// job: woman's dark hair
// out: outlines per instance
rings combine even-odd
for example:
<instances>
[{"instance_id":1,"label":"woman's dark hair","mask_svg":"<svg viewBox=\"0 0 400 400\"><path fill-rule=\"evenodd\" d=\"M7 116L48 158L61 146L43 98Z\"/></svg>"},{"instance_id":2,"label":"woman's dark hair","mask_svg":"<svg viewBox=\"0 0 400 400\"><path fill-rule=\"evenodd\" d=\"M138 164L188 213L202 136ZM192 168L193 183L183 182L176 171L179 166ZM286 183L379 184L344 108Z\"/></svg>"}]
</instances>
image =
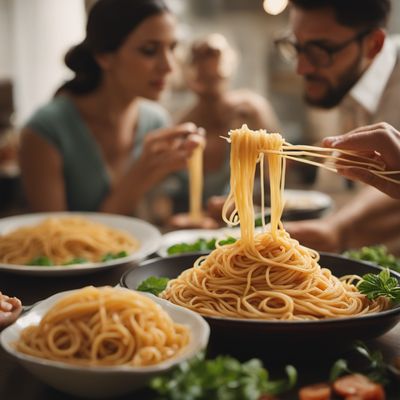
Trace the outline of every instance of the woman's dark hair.
<instances>
[{"instance_id":1,"label":"woman's dark hair","mask_svg":"<svg viewBox=\"0 0 400 400\"><path fill-rule=\"evenodd\" d=\"M58 89L57 93L66 90L75 94L84 94L89 93L97 88L101 81L102 75L102 71L95 58L96 54L106 53L115 51L121 46L128 35L142 22L149 17L165 12L170 12L164 0L97 0L89 13L86 28L86 37L84 41L68 51L65 57L65 64L75 73L75 77L65 83Z\"/></svg>"},{"instance_id":2,"label":"woman's dark hair","mask_svg":"<svg viewBox=\"0 0 400 400\"><path fill-rule=\"evenodd\" d=\"M306 0L289 0L292 4L301 9L310 10L329 7L333 9L337 20L342 25L353 28L370 29L386 27L391 9L391 0Z\"/></svg>"}]
</instances>

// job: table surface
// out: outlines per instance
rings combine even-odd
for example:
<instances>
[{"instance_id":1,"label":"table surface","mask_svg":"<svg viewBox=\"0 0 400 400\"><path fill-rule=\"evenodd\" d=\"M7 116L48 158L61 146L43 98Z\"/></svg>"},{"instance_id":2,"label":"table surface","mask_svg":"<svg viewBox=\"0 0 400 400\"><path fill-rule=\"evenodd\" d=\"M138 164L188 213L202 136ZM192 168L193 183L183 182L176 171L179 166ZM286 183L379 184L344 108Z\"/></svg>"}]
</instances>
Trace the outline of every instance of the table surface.
<instances>
[{"instance_id":1,"label":"table surface","mask_svg":"<svg viewBox=\"0 0 400 400\"><path fill-rule=\"evenodd\" d=\"M62 291L74 289L89 285L118 285L121 275L133 265L126 264L103 271L83 275L54 277L41 277L18 275L4 272L0 272L0 284L1 290L9 295L19 297L26 306L46 298L53 294ZM75 397L61 393L41 382L24 369L0 347L0 399L26 400L69 399L78 399ZM295 365L299 373L299 385L318 382L327 380L331 363L324 355L321 357L317 355L314 361L302 360ZM381 337L367 343L370 348L382 351L387 362L396 356L400 356L400 323L390 331ZM155 399L154 395L146 390L122 397L118 399L132 399L151 400ZM387 400L400 400L400 380L394 382L389 388ZM295 391L279 398L282 400L293 400L298 398ZM263 359L266 368L273 372L277 366L271 365L267 359ZM278 373L283 374L280 365ZM257 354L251 355L258 358ZM345 356L351 357L351 353Z\"/></svg>"}]
</instances>

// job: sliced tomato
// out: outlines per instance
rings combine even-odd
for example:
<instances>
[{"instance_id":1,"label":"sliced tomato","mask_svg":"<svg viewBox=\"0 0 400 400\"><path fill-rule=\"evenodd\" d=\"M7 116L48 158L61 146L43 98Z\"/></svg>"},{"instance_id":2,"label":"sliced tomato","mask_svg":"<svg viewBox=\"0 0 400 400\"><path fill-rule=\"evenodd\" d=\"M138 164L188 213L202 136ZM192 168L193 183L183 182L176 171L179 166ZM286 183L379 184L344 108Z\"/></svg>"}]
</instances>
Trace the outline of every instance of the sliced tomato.
<instances>
[{"instance_id":1,"label":"sliced tomato","mask_svg":"<svg viewBox=\"0 0 400 400\"><path fill-rule=\"evenodd\" d=\"M319 383L311 385L310 385L300 388L298 395L300 400L330 400L331 394L331 388L329 384L325 383Z\"/></svg>"},{"instance_id":2,"label":"sliced tomato","mask_svg":"<svg viewBox=\"0 0 400 400\"><path fill-rule=\"evenodd\" d=\"M334 382L333 386L335 393L347 400L385 400L385 393L382 385L376 383L372 381L365 376L360 374L354 374L350 375L347 375L339 378Z\"/></svg>"}]
</instances>

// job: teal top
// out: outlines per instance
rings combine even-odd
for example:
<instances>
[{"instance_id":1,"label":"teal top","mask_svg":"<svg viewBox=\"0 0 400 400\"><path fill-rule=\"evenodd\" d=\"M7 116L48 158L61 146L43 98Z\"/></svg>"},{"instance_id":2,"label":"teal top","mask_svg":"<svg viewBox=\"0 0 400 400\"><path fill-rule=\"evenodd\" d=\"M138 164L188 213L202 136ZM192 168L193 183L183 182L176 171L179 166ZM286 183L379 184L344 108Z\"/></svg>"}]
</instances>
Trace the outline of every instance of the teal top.
<instances>
[{"instance_id":1,"label":"teal top","mask_svg":"<svg viewBox=\"0 0 400 400\"><path fill-rule=\"evenodd\" d=\"M73 211L97 211L110 189L110 178L98 144L89 130L72 100L68 96L59 95L35 112L25 125L57 148L62 157L68 210ZM143 100L139 104L138 122L132 152L132 159L137 158L141 150L143 139L146 133L167 126L169 122L168 114L162 107L155 103Z\"/></svg>"}]
</instances>

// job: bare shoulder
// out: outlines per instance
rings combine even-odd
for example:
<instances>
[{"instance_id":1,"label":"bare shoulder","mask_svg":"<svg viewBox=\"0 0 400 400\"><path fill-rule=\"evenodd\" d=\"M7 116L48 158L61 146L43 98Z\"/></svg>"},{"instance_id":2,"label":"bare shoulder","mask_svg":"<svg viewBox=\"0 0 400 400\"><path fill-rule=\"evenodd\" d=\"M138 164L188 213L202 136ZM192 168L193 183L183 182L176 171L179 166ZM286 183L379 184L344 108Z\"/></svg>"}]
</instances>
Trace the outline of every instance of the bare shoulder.
<instances>
[{"instance_id":1,"label":"bare shoulder","mask_svg":"<svg viewBox=\"0 0 400 400\"><path fill-rule=\"evenodd\" d=\"M60 155L58 151L55 146L32 129L27 127L22 129L21 134L20 152L19 153L21 162L33 160L36 162L44 162L48 163L50 162L57 163L60 159Z\"/></svg>"}]
</instances>

